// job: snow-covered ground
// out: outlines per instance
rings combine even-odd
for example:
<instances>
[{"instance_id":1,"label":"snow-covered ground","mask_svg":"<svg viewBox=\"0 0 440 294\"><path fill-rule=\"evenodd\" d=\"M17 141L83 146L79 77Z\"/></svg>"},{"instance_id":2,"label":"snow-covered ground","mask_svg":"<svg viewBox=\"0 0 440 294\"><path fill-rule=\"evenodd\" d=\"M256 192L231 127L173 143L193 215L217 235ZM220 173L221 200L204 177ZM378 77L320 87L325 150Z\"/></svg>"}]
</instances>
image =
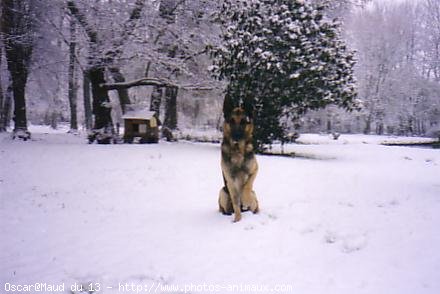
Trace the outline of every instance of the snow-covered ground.
<instances>
[{"instance_id":1,"label":"snow-covered ground","mask_svg":"<svg viewBox=\"0 0 440 294\"><path fill-rule=\"evenodd\" d=\"M83 136L34 130L33 139L29 142L12 141L6 135L0 136L0 293L7 293L5 287L41 283L66 285L63 293L70 293L70 286L92 283L103 293L165 293L165 286L179 286L182 293L240 293L244 286L259 286L260 293L336 293L407 294L440 293L440 150L381 146L376 143L388 139L356 135L344 136L335 142L326 136L308 135L302 137L302 145L290 145L285 148L302 156L295 158L268 156L258 156L260 168L254 187L260 202L261 212L256 215L245 213L241 222L232 224L232 218L217 213L217 196L222 183L220 167L220 149L218 144L172 143L161 142L155 145L87 145Z\"/></svg>"}]
</instances>

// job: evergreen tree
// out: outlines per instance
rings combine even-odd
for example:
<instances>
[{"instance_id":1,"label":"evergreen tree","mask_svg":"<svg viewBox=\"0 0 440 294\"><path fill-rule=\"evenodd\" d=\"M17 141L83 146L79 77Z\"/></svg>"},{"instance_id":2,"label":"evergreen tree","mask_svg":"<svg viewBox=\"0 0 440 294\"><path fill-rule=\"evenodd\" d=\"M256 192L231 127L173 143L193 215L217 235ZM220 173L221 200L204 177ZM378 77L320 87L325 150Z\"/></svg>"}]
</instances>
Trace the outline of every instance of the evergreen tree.
<instances>
[{"instance_id":1,"label":"evergreen tree","mask_svg":"<svg viewBox=\"0 0 440 294\"><path fill-rule=\"evenodd\" d=\"M354 60L353 53L347 49L340 37L340 22L324 19L324 5L313 5L309 0L225 0L220 15L227 27L222 35L223 45L213 50L214 62L213 70L217 78L229 81L225 94L230 95L238 107L246 99L252 99L255 112L254 122L256 126L254 136L256 146L261 150L263 146L277 140L284 140L288 125L308 110L321 108L332 103L349 110L356 107L356 93L353 72Z\"/></svg>"}]
</instances>

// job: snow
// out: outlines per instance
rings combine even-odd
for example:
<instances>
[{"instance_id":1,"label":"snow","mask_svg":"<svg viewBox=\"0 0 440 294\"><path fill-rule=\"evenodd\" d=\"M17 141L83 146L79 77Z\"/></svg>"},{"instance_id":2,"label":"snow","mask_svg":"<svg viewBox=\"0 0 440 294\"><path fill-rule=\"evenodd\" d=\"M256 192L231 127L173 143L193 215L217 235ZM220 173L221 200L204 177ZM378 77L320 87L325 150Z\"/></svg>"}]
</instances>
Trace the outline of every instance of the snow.
<instances>
[{"instance_id":1,"label":"snow","mask_svg":"<svg viewBox=\"0 0 440 294\"><path fill-rule=\"evenodd\" d=\"M355 134L342 134L339 140L331 140L332 136L331 134L301 134L301 135L297 142L303 144L309 144L313 145L320 144L377 144L400 143L404 144L419 143L423 143L434 142L435 140L431 138L421 137L388 136L370 135L367 136Z\"/></svg>"},{"instance_id":2,"label":"snow","mask_svg":"<svg viewBox=\"0 0 440 294\"><path fill-rule=\"evenodd\" d=\"M142 110L131 110L133 111L128 111L121 117L124 119L151 119L153 116L154 118L155 113L154 111Z\"/></svg>"},{"instance_id":3,"label":"snow","mask_svg":"<svg viewBox=\"0 0 440 294\"><path fill-rule=\"evenodd\" d=\"M294 79L298 78L300 75L301 74L297 72L292 74L289 76L289 78Z\"/></svg>"},{"instance_id":4,"label":"snow","mask_svg":"<svg viewBox=\"0 0 440 294\"><path fill-rule=\"evenodd\" d=\"M70 285L99 282L103 293L119 293L120 284L147 285L229 285L252 284L273 286L277 284L291 285L290 293L409 293L440 293L440 237L438 230L440 223L440 151L432 149L381 146L377 143L387 140L414 140L406 138L387 138L375 136L343 135L336 141L327 136L308 134L297 139L303 144L285 146L286 150L302 155L296 158L269 156L257 156L260 168L254 187L260 202L261 212L256 215L244 213L242 222L232 223L232 216L223 216L217 212L218 191L222 185L219 144L207 144L182 142L145 145L88 145L84 136L49 132L32 133L31 142L12 141L9 135L0 135L0 235L0 284L65 283L68 294ZM191 289L190 293L211 293L206 290Z\"/></svg>"}]
</instances>

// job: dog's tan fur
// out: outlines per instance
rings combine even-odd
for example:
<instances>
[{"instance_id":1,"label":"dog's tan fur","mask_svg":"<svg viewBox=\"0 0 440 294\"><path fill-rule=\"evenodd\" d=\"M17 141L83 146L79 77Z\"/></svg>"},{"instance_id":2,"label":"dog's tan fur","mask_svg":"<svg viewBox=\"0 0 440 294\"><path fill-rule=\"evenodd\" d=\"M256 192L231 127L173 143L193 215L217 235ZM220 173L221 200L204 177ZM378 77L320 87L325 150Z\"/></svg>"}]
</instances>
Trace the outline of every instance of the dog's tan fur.
<instances>
[{"instance_id":1,"label":"dog's tan fur","mask_svg":"<svg viewBox=\"0 0 440 294\"><path fill-rule=\"evenodd\" d=\"M230 215L234 212L234 222L241 221L241 212L249 210L256 214L259 210L259 207L255 192L253 190L253 183L257 174L258 166L254 153L252 142L253 124L251 116L238 106L237 108L232 109L229 114L227 107L225 110L225 121L223 127L223 139L221 147L222 152L221 165L225 186L220 190L219 201L219 209L221 213Z\"/></svg>"}]
</instances>

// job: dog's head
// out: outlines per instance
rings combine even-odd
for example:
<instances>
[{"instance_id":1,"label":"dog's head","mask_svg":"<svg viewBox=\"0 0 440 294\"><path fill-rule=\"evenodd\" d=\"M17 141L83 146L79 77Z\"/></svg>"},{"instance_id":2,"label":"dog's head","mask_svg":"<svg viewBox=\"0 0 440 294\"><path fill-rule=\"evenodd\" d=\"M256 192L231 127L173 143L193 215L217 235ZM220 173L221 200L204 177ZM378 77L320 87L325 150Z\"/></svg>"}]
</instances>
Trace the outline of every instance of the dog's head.
<instances>
[{"instance_id":1,"label":"dog's head","mask_svg":"<svg viewBox=\"0 0 440 294\"><path fill-rule=\"evenodd\" d=\"M223 107L224 117L225 121L223 126L224 140L228 140L231 146L239 147L239 145L246 144L250 143L252 141L253 127L254 129L253 120L253 113L251 104L249 100L245 101L242 106L235 106L232 101L228 95L226 95L225 100Z\"/></svg>"}]
</instances>

